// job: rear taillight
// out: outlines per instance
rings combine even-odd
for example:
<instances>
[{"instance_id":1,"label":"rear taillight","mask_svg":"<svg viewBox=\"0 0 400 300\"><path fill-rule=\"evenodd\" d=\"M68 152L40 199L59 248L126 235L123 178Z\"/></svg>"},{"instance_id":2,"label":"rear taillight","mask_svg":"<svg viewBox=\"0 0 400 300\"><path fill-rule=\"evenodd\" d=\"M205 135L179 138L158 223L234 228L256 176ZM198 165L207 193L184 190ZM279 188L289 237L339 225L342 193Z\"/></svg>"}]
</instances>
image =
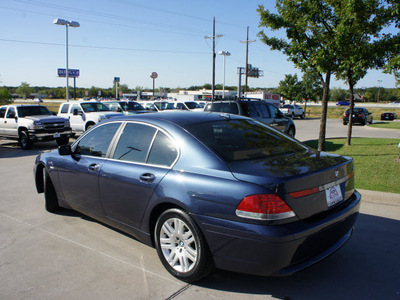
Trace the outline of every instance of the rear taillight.
<instances>
[{"instance_id":1,"label":"rear taillight","mask_svg":"<svg viewBox=\"0 0 400 300\"><path fill-rule=\"evenodd\" d=\"M365 116L361 113L357 116L361 118Z\"/></svg>"},{"instance_id":2,"label":"rear taillight","mask_svg":"<svg viewBox=\"0 0 400 300\"><path fill-rule=\"evenodd\" d=\"M256 195L251 195L244 198L238 206L236 210L236 215L240 217L262 220L279 220L288 218L296 216L291 208L278 196L274 194L258 194Z\"/></svg>"}]
</instances>

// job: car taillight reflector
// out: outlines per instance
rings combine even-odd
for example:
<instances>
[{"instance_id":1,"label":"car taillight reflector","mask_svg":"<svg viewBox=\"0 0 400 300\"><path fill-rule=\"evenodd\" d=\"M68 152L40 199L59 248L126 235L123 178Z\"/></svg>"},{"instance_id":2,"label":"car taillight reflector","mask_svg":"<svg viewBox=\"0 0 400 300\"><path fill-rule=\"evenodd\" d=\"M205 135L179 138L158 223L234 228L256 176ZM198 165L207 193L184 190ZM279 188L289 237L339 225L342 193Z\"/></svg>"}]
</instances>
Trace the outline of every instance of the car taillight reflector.
<instances>
[{"instance_id":1,"label":"car taillight reflector","mask_svg":"<svg viewBox=\"0 0 400 300\"><path fill-rule=\"evenodd\" d=\"M306 196L319 192L319 187L316 187L312 188L300 191L290 193L291 197L293 198L297 198Z\"/></svg>"},{"instance_id":2,"label":"car taillight reflector","mask_svg":"<svg viewBox=\"0 0 400 300\"><path fill-rule=\"evenodd\" d=\"M237 216L242 217L254 219L265 220L278 220L288 218L295 216L295 214L289 206L278 196L274 194L259 194L255 195L246 196L237 207L236 212Z\"/></svg>"}]
</instances>

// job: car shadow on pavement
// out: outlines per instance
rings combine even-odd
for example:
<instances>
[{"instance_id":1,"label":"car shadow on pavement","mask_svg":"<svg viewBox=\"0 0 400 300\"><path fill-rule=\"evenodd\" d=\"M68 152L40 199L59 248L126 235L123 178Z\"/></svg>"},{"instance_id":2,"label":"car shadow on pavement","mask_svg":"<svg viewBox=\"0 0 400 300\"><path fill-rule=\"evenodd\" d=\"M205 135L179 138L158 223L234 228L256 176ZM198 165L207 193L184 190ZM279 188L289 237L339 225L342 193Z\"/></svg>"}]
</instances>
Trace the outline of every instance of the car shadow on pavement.
<instances>
[{"instance_id":1,"label":"car shadow on pavement","mask_svg":"<svg viewBox=\"0 0 400 300\"><path fill-rule=\"evenodd\" d=\"M31 156L35 156L41 153L50 151L56 149L57 149L58 146L57 146L56 142L41 143L34 144L32 148L27 150L25 150L21 149L18 143L19 142L11 141L2 141L0 144L0 159L3 158L13 158Z\"/></svg>"},{"instance_id":2,"label":"car shadow on pavement","mask_svg":"<svg viewBox=\"0 0 400 300\"><path fill-rule=\"evenodd\" d=\"M278 299L396 299L400 299L400 241L399 237L400 227L400 221L364 214L360 214L354 233L350 241L339 251L323 261L304 270L287 277L262 277L238 274L224 271L218 271L194 285L204 288L235 293L265 295L270 295Z\"/></svg>"}]
</instances>

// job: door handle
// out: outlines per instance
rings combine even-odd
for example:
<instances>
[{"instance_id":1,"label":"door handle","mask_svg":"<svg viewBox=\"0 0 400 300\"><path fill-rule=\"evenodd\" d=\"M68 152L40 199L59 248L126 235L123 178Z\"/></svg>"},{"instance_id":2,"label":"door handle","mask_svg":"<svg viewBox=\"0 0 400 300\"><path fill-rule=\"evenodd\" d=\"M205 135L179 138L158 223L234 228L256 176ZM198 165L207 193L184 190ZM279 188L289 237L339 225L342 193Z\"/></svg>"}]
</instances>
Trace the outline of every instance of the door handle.
<instances>
[{"instance_id":1,"label":"door handle","mask_svg":"<svg viewBox=\"0 0 400 300\"><path fill-rule=\"evenodd\" d=\"M140 181L144 182L148 182L150 183L154 181L156 177L154 174L150 173L142 173L144 174L140 175Z\"/></svg>"},{"instance_id":2,"label":"door handle","mask_svg":"<svg viewBox=\"0 0 400 300\"><path fill-rule=\"evenodd\" d=\"M97 164L92 164L90 165L89 165L88 169L92 171L96 171L95 172L99 171L100 166Z\"/></svg>"}]
</instances>

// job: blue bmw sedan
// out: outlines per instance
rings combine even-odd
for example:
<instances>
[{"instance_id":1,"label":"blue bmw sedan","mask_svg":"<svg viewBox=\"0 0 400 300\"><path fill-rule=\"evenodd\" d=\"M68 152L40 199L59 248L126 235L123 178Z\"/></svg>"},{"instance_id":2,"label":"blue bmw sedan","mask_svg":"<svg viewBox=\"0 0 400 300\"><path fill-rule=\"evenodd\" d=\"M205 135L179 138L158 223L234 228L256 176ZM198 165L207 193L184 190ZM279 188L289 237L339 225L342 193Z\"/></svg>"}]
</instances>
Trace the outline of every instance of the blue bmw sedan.
<instances>
[{"instance_id":1,"label":"blue bmw sedan","mask_svg":"<svg viewBox=\"0 0 400 300\"><path fill-rule=\"evenodd\" d=\"M53 212L65 208L73 209L128 233L144 243L155 247L162 263L171 274L186 282L196 281L211 273L216 268L256 275L268 275L291 274L323 259L343 246L350 237L358 215L361 197L354 187L354 164L352 158L315 151L275 129L249 118L229 114L175 111L157 114L145 114L111 119L100 123L84 134L71 145L60 146L57 150L39 155L36 159L34 173L37 191L44 194L46 210Z\"/></svg>"}]
</instances>

